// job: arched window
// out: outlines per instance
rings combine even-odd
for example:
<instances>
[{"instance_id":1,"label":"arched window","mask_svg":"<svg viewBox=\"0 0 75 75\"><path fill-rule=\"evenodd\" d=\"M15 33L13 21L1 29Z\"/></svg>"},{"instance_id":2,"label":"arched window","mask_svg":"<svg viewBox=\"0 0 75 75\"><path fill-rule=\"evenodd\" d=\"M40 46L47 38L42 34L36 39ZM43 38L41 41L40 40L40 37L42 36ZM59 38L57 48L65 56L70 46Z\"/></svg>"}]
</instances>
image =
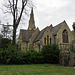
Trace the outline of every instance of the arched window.
<instances>
[{"instance_id":1,"label":"arched window","mask_svg":"<svg viewBox=\"0 0 75 75\"><path fill-rule=\"evenodd\" d=\"M49 36L47 34L47 46L49 43Z\"/></svg>"},{"instance_id":2,"label":"arched window","mask_svg":"<svg viewBox=\"0 0 75 75\"><path fill-rule=\"evenodd\" d=\"M62 37L63 43L68 43L68 33L66 29L62 32Z\"/></svg>"},{"instance_id":3,"label":"arched window","mask_svg":"<svg viewBox=\"0 0 75 75\"><path fill-rule=\"evenodd\" d=\"M44 39L44 44L46 44L46 36Z\"/></svg>"}]
</instances>

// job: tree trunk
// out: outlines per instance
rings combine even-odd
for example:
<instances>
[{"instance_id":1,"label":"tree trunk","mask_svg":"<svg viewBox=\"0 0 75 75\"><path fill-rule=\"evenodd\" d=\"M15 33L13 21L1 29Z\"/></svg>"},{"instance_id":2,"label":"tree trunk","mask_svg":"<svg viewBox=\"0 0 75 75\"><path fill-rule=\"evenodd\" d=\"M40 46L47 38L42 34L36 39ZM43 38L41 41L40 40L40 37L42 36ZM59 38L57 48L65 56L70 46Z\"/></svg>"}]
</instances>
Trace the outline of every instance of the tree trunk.
<instances>
[{"instance_id":1,"label":"tree trunk","mask_svg":"<svg viewBox=\"0 0 75 75\"><path fill-rule=\"evenodd\" d=\"M16 43L16 28L14 26L13 31L13 41L12 42L14 46Z\"/></svg>"}]
</instances>

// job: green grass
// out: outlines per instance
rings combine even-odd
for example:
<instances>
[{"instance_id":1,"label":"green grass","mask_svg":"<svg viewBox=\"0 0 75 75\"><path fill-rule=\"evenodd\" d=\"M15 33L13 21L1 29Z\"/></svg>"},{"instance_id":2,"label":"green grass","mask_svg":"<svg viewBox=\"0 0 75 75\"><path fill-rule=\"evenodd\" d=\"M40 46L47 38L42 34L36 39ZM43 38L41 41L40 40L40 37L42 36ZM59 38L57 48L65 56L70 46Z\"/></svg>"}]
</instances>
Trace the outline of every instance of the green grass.
<instances>
[{"instance_id":1,"label":"green grass","mask_svg":"<svg viewBox=\"0 0 75 75\"><path fill-rule=\"evenodd\" d=\"M0 75L74 75L75 73L75 69L67 67L59 66L59 65L45 64L34 64L30 65L0 65Z\"/></svg>"}]
</instances>

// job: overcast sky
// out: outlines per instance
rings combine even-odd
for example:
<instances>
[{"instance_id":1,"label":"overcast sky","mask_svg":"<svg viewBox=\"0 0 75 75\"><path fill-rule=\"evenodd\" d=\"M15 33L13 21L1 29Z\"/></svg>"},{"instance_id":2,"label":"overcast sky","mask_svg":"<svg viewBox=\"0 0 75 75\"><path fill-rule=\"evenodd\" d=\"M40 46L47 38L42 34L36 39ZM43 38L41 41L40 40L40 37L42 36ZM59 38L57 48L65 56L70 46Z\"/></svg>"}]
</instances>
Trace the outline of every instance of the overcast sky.
<instances>
[{"instance_id":1,"label":"overcast sky","mask_svg":"<svg viewBox=\"0 0 75 75\"><path fill-rule=\"evenodd\" d=\"M47 26L48 25L49 26L51 24L54 26L60 23L64 20L66 21L71 30L72 30L72 25L74 21L75 23L75 0L36 0L36 5L37 3L35 10L34 9L35 13L35 17L36 25L37 26L41 29Z\"/></svg>"},{"instance_id":2,"label":"overcast sky","mask_svg":"<svg viewBox=\"0 0 75 75\"><path fill-rule=\"evenodd\" d=\"M34 10L34 12L35 24L37 28L38 26L40 30L47 26L49 26L51 24L54 26L60 23L65 20L67 23L70 29L72 30L72 25L74 21L75 23L75 0L34 0L34 7L35 5ZM7 20L4 15L3 17L1 12L0 20L3 19L2 22L5 22L3 21L8 20L9 22L9 17ZM25 23L22 27L21 25L21 28L25 28L25 29L29 26ZM0 0L0 4L2 3L3 0ZM0 5L0 6L1 7L3 6ZM27 22L28 24L28 21Z\"/></svg>"}]
</instances>

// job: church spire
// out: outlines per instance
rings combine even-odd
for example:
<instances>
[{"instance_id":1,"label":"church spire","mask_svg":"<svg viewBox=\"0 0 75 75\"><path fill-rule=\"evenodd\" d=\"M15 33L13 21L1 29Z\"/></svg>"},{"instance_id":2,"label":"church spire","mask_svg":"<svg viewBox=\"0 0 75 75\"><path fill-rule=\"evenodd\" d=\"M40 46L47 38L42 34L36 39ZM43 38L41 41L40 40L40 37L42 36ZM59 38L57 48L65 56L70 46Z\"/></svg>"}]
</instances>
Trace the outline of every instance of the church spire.
<instances>
[{"instance_id":1,"label":"church spire","mask_svg":"<svg viewBox=\"0 0 75 75\"><path fill-rule=\"evenodd\" d=\"M29 23L28 30L35 30L36 29L35 24L33 11L33 7L31 11Z\"/></svg>"}]
</instances>

